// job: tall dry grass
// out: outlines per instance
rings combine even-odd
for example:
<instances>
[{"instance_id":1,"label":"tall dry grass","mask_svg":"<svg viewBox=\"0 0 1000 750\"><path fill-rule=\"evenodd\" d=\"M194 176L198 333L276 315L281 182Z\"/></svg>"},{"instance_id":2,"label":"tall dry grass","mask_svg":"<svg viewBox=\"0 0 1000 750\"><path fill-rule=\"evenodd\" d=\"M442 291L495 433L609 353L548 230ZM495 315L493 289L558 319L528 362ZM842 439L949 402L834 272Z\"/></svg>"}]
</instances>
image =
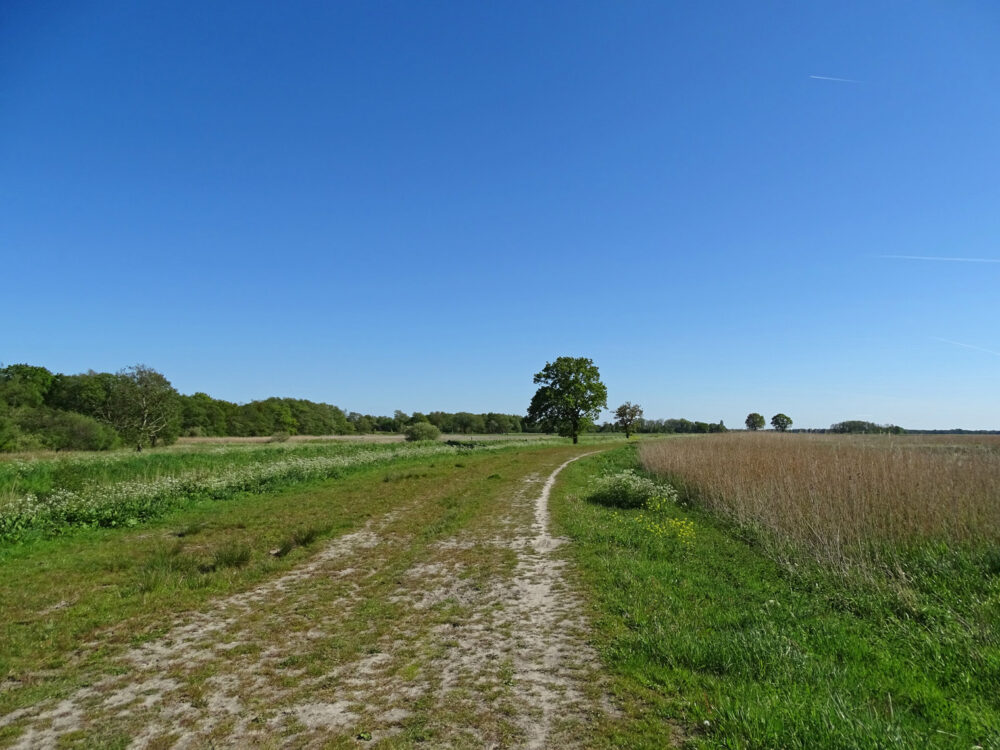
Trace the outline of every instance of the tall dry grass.
<instances>
[{"instance_id":1,"label":"tall dry grass","mask_svg":"<svg viewBox=\"0 0 1000 750\"><path fill-rule=\"evenodd\" d=\"M684 437L641 445L640 460L646 469L669 479L696 502L745 526L764 528L825 562L846 566L875 562L892 565L899 550L929 542L959 543L1000 542L1000 436L851 436L737 433L722 435Z\"/></svg>"}]
</instances>

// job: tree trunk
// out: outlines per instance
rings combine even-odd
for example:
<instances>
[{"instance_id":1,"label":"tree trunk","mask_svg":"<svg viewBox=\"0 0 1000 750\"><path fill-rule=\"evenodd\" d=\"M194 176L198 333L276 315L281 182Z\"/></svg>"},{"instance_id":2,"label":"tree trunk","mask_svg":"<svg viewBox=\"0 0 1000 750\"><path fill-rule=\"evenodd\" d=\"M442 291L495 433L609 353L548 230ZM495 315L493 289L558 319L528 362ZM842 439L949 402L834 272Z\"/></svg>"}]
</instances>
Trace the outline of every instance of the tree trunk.
<instances>
[{"instance_id":1,"label":"tree trunk","mask_svg":"<svg viewBox=\"0 0 1000 750\"><path fill-rule=\"evenodd\" d=\"M573 436L573 443L574 445L578 444L578 435L574 433Z\"/></svg>"}]
</instances>

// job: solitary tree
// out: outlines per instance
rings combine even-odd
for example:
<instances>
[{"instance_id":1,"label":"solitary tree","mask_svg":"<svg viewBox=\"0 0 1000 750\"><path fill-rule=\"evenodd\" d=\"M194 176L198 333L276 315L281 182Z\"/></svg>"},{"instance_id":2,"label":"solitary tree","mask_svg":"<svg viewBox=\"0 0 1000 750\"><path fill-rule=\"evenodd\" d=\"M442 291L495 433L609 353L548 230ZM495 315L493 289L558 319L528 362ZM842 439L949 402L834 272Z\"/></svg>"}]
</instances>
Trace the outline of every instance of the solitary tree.
<instances>
[{"instance_id":1,"label":"solitary tree","mask_svg":"<svg viewBox=\"0 0 1000 750\"><path fill-rule=\"evenodd\" d=\"M792 425L793 422L791 418L781 412L772 417L771 422L772 427L777 430L782 432L786 431L788 427Z\"/></svg>"},{"instance_id":2,"label":"solitary tree","mask_svg":"<svg viewBox=\"0 0 1000 750\"><path fill-rule=\"evenodd\" d=\"M617 420L615 424L619 426L626 432L626 439L629 439L633 425L643 414L642 406L630 404L632 402L625 402L616 409L615 414Z\"/></svg>"},{"instance_id":3,"label":"solitary tree","mask_svg":"<svg viewBox=\"0 0 1000 750\"><path fill-rule=\"evenodd\" d=\"M765 418L760 413L750 413L745 420L745 424L748 430L753 431L757 431L765 426Z\"/></svg>"},{"instance_id":4,"label":"solitary tree","mask_svg":"<svg viewBox=\"0 0 1000 750\"><path fill-rule=\"evenodd\" d=\"M572 437L573 443L577 445L580 432L591 426L607 403L607 389L600 379L597 367L590 358L559 357L534 376L534 382L543 384L536 392L529 407L527 418L530 423L542 425L546 430L555 429L563 436Z\"/></svg>"}]
</instances>

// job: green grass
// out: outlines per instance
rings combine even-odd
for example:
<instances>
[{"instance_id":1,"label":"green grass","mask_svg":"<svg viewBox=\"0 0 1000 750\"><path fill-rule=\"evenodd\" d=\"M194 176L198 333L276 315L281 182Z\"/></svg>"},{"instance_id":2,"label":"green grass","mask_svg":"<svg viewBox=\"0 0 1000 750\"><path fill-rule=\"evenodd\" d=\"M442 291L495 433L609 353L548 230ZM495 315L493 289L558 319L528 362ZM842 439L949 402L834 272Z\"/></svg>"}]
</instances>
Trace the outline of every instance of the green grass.
<instances>
[{"instance_id":1,"label":"green grass","mask_svg":"<svg viewBox=\"0 0 1000 750\"><path fill-rule=\"evenodd\" d=\"M455 469L451 455L403 457L390 464L369 464L335 480L315 480L265 494L246 493L225 504L200 498L137 529L81 529L74 534L5 547L0 562L0 680L11 682L18 690L0 690L0 715L9 709L16 693L18 705L62 690L60 683L77 679L86 666L76 655L81 644L100 640L100 648L87 650L86 662L101 663L104 653L159 636L175 613L194 610L209 600L257 584L303 562L317 543L362 527L366 521L423 497L429 512L412 524L411 534L423 545L454 531L475 515L480 497L506 493L520 478L520 468L574 450L567 445L522 446L464 453L464 469ZM498 472L510 480L486 479Z\"/></svg>"},{"instance_id":2,"label":"green grass","mask_svg":"<svg viewBox=\"0 0 1000 750\"><path fill-rule=\"evenodd\" d=\"M524 446L523 441L489 441L460 446L436 443L374 445L358 443L336 443L176 448L141 453L123 453L0 461L0 546L100 527L136 527L198 499L227 500L248 492L267 492L304 482L342 476L366 465L391 463L411 457L454 456L508 449L514 445ZM531 443L536 447L552 441L536 440Z\"/></svg>"},{"instance_id":3,"label":"green grass","mask_svg":"<svg viewBox=\"0 0 1000 750\"><path fill-rule=\"evenodd\" d=\"M913 577L905 587L850 578L806 561L781 566L765 554L759 541L703 512L672 505L659 512L663 519L690 521L695 531L689 545L635 521L641 510L619 510L585 500L594 474L636 467L633 449L624 448L568 466L551 500L555 529L574 540L569 552L581 568L592 602L597 644L614 677L614 689L625 710L622 720L603 724L600 740L617 747L663 747L668 738L695 747L760 748L949 748L1000 747L1000 582L996 562L975 550L930 546L914 551L908 565Z\"/></svg>"}]
</instances>

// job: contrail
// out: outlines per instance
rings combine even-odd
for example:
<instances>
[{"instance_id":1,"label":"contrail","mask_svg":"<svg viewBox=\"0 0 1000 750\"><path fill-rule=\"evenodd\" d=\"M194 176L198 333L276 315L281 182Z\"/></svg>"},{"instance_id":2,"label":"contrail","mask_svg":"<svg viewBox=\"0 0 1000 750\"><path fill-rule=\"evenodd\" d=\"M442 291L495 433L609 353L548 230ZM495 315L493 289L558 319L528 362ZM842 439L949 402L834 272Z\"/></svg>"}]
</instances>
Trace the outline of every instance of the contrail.
<instances>
[{"instance_id":1,"label":"contrail","mask_svg":"<svg viewBox=\"0 0 1000 750\"><path fill-rule=\"evenodd\" d=\"M842 82L854 83L859 84L865 82L859 80L836 77L815 75L810 75L809 78L819 80Z\"/></svg>"},{"instance_id":2,"label":"contrail","mask_svg":"<svg viewBox=\"0 0 1000 750\"><path fill-rule=\"evenodd\" d=\"M1000 259L992 258L976 258L954 257L930 256L900 255L879 255L875 257L886 259L899 259L914 260L935 261L956 262L979 263L1000 263Z\"/></svg>"},{"instance_id":3,"label":"contrail","mask_svg":"<svg viewBox=\"0 0 1000 750\"><path fill-rule=\"evenodd\" d=\"M1000 352L985 348L937 337L932 337L932 339L957 346L1000 356Z\"/></svg>"}]
</instances>

